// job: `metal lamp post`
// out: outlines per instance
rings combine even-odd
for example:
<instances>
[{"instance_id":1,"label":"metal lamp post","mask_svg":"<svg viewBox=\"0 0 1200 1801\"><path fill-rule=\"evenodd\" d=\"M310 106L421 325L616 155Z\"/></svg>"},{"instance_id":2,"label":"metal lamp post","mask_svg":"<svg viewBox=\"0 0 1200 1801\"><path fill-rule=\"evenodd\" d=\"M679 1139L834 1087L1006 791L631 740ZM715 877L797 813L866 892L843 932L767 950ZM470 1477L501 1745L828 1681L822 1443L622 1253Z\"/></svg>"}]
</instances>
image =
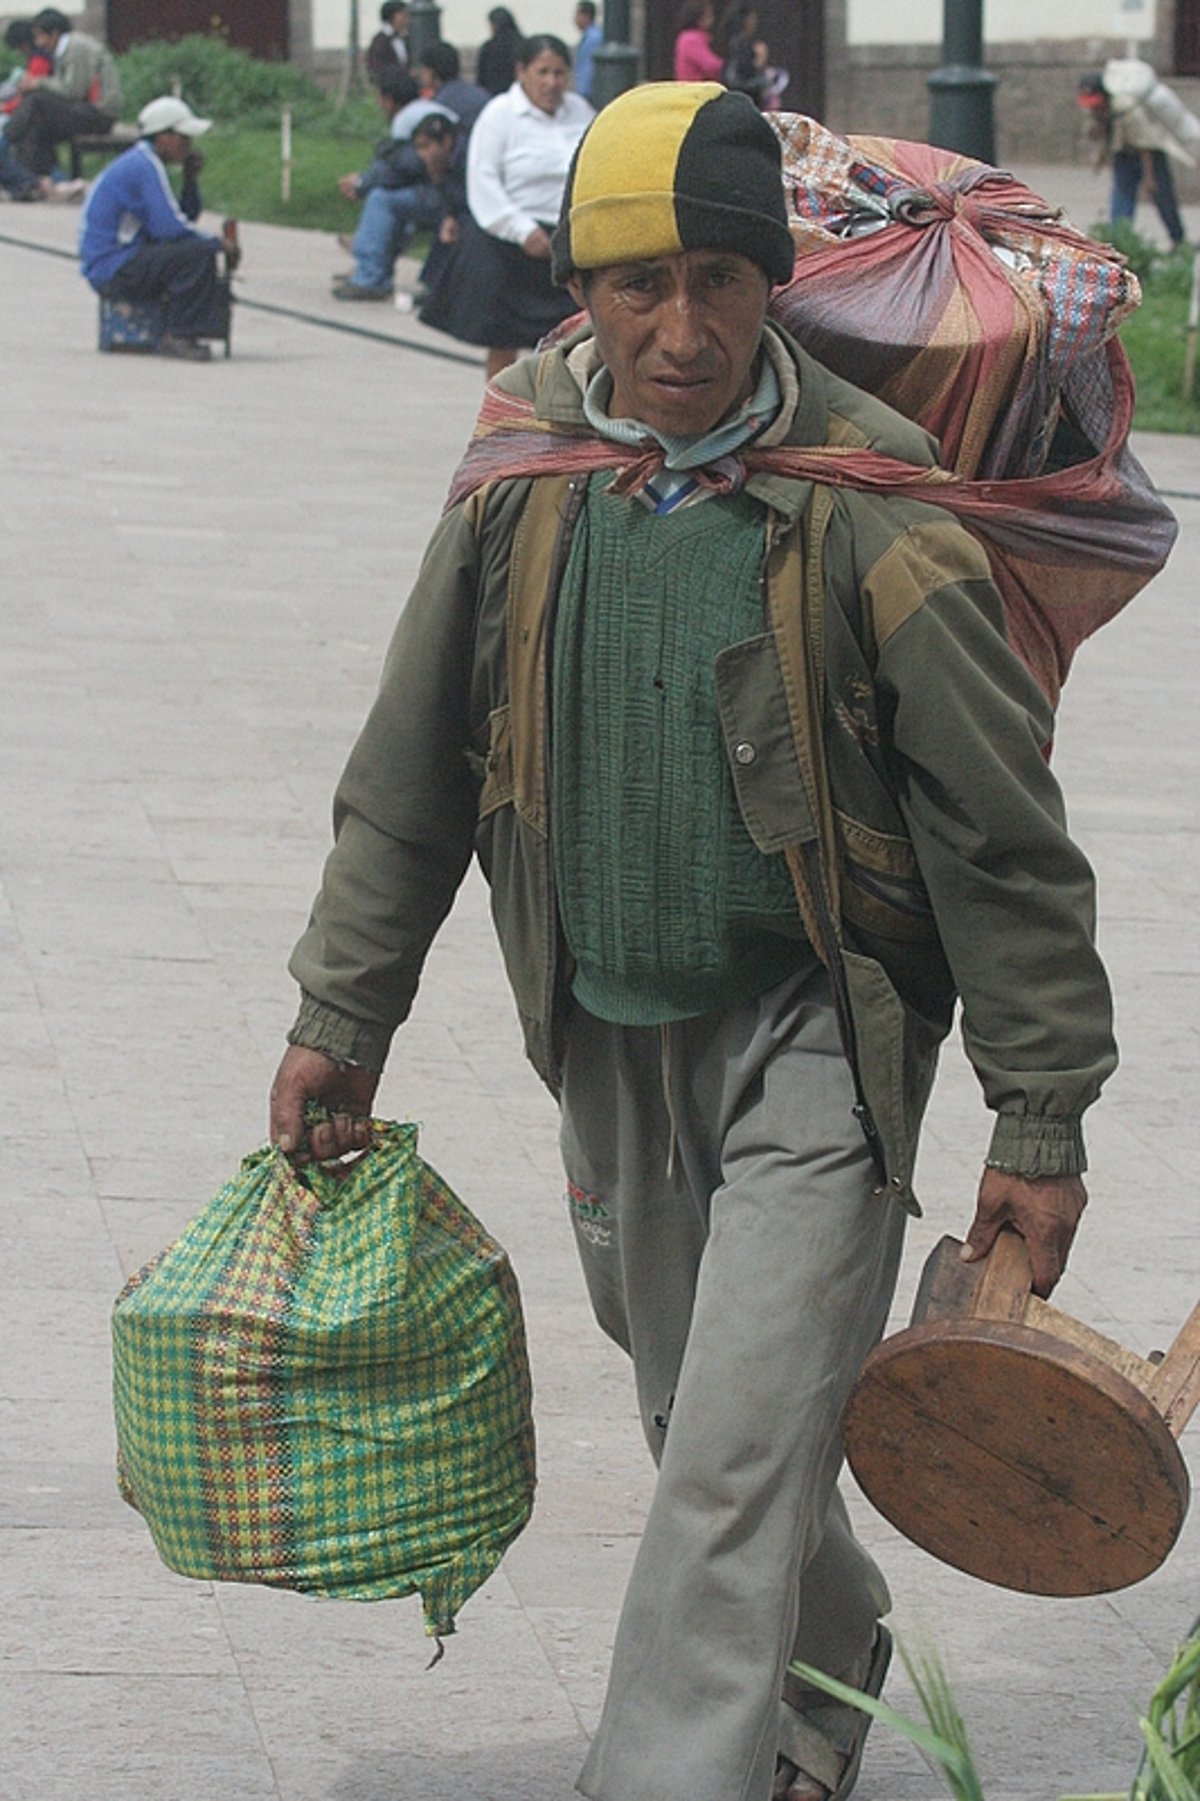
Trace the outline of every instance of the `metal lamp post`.
<instances>
[{"instance_id":1,"label":"metal lamp post","mask_svg":"<svg viewBox=\"0 0 1200 1801\"><path fill-rule=\"evenodd\" d=\"M604 42L597 47L594 59L594 73L591 100L597 111L637 83L638 52L630 43L630 0L604 0Z\"/></svg>"},{"instance_id":2,"label":"metal lamp post","mask_svg":"<svg viewBox=\"0 0 1200 1801\"><path fill-rule=\"evenodd\" d=\"M410 0L407 39L410 69L415 70L429 47L441 39L441 10L434 0Z\"/></svg>"},{"instance_id":3,"label":"metal lamp post","mask_svg":"<svg viewBox=\"0 0 1200 1801\"><path fill-rule=\"evenodd\" d=\"M997 78L982 67L983 45L982 0L943 0L943 65L929 77L930 103L929 139L934 145L955 151L987 163L995 162L994 93Z\"/></svg>"}]
</instances>

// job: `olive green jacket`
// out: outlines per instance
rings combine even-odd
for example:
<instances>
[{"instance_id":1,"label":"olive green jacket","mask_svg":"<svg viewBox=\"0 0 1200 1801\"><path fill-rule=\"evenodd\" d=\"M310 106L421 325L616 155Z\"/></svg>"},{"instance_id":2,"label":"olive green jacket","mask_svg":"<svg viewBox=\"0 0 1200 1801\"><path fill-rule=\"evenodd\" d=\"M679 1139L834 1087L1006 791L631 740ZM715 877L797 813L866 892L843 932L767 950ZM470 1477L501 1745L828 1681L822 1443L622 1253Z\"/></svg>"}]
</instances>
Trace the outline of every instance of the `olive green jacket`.
<instances>
[{"instance_id":1,"label":"olive green jacket","mask_svg":"<svg viewBox=\"0 0 1200 1801\"><path fill-rule=\"evenodd\" d=\"M1073 1173L1085 1167L1080 1118L1115 1064L1108 985L1093 944L1094 898L1090 868L1066 834L1061 797L1043 755L1053 726L1049 704L1009 646L984 551L946 512L927 505L759 474L746 487L764 503L763 632L717 657L716 692L730 768L746 826L759 849L787 855L806 928L832 975L865 1122L888 1183L910 1208L917 1130L958 994L964 1042L996 1121L989 1161L1028 1175ZM424 958L475 850L491 888L493 915L531 1060L556 1091L570 976L554 895L548 767L553 728L548 680L556 598L587 478L550 475L500 481L478 490L441 520L392 643L377 699L335 796L335 843L310 923L290 962L304 995L291 1040L376 1069L413 1002ZM788 340L801 380L790 443L863 445L927 465L937 449L919 428L823 369ZM507 372L544 417L582 424L580 388L558 350Z\"/></svg>"}]
</instances>

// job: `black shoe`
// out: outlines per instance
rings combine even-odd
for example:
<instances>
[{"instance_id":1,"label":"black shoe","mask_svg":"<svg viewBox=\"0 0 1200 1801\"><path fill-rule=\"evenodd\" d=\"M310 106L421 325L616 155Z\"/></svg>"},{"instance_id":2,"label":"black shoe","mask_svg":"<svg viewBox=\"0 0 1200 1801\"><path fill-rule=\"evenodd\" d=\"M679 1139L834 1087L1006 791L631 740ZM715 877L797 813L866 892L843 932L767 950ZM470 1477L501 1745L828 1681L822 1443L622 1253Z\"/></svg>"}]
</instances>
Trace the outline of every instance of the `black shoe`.
<instances>
[{"instance_id":1,"label":"black shoe","mask_svg":"<svg viewBox=\"0 0 1200 1801\"><path fill-rule=\"evenodd\" d=\"M385 302L393 299L393 289L389 287L380 289L371 288L343 279L335 281L332 290L332 298L345 301L368 301Z\"/></svg>"},{"instance_id":2,"label":"black shoe","mask_svg":"<svg viewBox=\"0 0 1200 1801\"><path fill-rule=\"evenodd\" d=\"M199 362L211 360L211 346L206 342L193 338L171 334L164 334L159 344L159 351L161 355L181 360L187 360Z\"/></svg>"}]
</instances>

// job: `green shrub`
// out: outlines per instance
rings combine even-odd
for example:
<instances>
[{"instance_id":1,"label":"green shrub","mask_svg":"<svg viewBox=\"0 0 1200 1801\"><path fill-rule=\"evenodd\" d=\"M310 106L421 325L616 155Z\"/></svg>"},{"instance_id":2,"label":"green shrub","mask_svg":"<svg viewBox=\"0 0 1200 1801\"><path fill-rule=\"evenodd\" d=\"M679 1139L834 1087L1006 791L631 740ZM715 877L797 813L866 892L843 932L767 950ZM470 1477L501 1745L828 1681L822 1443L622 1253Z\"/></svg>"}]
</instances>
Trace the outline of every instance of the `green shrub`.
<instances>
[{"instance_id":1,"label":"green shrub","mask_svg":"<svg viewBox=\"0 0 1200 1801\"><path fill-rule=\"evenodd\" d=\"M1159 257L1159 253L1153 244L1139 234L1128 221L1122 220L1114 222L1106 221L1096 223L1089 228L1089 235L1097 241L1110 244L1124 256L1140 281L1145 282Z\"/></svg>"},{"instance_id":2,"label":"green shrub","mask_svg":"<svg viewBox=\"0 0 1200 1801\"><path fill-rule=\"evenodd\" d=\"M311 78L286 62L257 60L245 51L231 47L220 35L191 34L171 41L153 41L135 45L118 59L124 92L125 116L132 118L151 98L172 92L177 81L183 98L195 111L225 124L252 126L277 122L283 105L291 106L297 126L318 122L331 127L338 109Z\"/></svg>"}]
</instances>

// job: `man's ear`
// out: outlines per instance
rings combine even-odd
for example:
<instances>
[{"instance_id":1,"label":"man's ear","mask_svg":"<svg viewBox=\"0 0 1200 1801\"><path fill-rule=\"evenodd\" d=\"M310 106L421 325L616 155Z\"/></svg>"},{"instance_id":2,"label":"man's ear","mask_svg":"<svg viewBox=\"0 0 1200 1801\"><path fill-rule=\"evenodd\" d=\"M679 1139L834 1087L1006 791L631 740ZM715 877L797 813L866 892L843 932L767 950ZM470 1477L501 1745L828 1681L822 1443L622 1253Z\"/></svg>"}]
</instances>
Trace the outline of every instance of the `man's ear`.
<instances>
[{"instance_id":1,"label":"man's ear","mask_svg":"<svg viewBox=\"0 0 1200 1801\"><path fill-rule=\"evenodd\" d=\"M586 299L582 281L577 271L569 277L566 285L568 290L580 309L586 310Z\"/></svg>"}]
</instances>

